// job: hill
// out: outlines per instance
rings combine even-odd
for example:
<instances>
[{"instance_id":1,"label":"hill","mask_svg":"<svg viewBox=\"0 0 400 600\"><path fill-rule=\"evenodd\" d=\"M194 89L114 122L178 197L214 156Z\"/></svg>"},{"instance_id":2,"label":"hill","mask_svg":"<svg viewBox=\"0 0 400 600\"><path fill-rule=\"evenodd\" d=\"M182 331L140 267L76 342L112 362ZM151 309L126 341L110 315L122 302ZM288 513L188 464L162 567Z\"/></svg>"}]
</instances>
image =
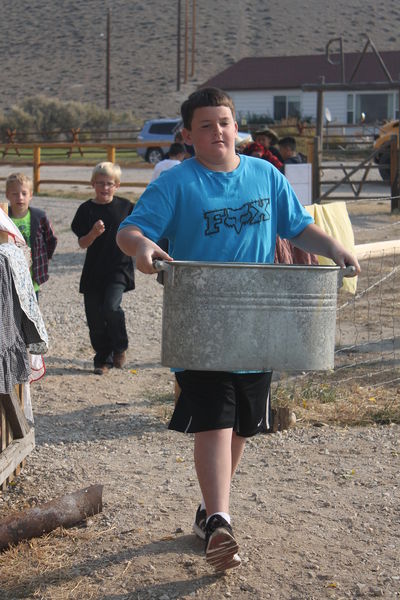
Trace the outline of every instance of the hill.
<instances>
[{"instance_id":1,"label":"hill","mask_svg":"<svg viewBox=\"0 0 400 600\"><path fill-rule=\"evenodd\" d=\"M400 5L398 0L384 0L379 4L370 0L323 2L319 0L285 0L275 3L264 0L202 0L196 2L196 46L194 75L177 93L177 1L151 0L144 2L114 0L111 5L111 107L120 110L132 110L139 119L177 114L182 99L198 85L239 59L248 56L260 56L323 53L328 39L342 36L345 51L361 51L365 43L363 34L367 33L380 51L399 49L398 34L400 19ZM43 1L3 0L0 12L0 46L2 61L0 108L4 110L28 95L43 94L60 98L94 102L101 106L105 104L107 3L97 0ZM182 37L183 33L185 0L182 0Z\"/></svg>"}]
</instances>

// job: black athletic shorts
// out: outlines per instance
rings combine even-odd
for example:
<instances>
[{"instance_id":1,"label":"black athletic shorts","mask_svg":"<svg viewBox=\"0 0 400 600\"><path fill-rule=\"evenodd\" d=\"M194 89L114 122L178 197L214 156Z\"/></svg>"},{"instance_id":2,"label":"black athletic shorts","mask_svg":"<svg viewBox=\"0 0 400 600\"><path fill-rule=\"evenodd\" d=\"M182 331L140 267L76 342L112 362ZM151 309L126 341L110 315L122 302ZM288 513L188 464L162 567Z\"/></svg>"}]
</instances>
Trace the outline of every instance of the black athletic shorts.
<instances>
[{"instance_id":1,"label":"black athletic shorts","mask_svg":"<svg viewBox=\"0 0 400 600\"><path fill-rule=\"evenodd\" d=\"M267 431L269 427L270 406L269 402L272 373L235 373L215 371L191 371L187 370L175 373L181 392L169 425L169 429L187 433L191 433L228 428L233 428L237 435L244 437L250 437L258 433Z\"/></svg>"}]
</instances>

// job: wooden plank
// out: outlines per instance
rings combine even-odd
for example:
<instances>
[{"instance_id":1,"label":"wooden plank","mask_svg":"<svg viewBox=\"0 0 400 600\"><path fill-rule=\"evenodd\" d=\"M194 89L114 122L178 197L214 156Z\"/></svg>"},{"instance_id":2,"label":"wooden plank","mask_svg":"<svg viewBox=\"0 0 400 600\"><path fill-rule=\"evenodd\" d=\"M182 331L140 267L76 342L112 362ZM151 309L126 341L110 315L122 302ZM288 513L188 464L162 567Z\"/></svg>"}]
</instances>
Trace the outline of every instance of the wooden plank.
<instances>
[{"instance_id":1,"label":"wooden plank","mask_svg":"<svg viewBox=\"0 0 400 600\"><path fill-rule=\"evenodd\" d=\"M5 411L7 420L10 424L12 429L14 438L21 438L29 432L30 426L26 418L20 403L20 401L14 389L10 394L0 394L0 402L3 406Z\"/></svg>"},{"instance_id":2,"label":"wooden plank","mask_svg":"<svg viewBox=\"0 0 400 600\"><path fill-rule=\"evenodd\" d=\"M13 441L0 455L0 485L5 483L8 477L12 475L18 465L22 462L24 458L30 454L35 447L35 441L34 428L32 428L24 438Z\"/></svg>"},{"instance_id":3,"label":"wooden plank","mask_svg":"<svg viewBox=\"0 0 400 600\"><path fill-rule=\"evenodd\" d=\"M13 433L13 431L9 420L8 419L7 410L5 407L6 413L6 442L7 448L10 446L14 438ZM13 480L14 476L15 470L7 477L6 482L7 485Z\"/></svg>"},{"instance_id":4,"label":"wooden plank","mask_svg":"<svg viewBox=\"0 0 400 600\"><path fill-rule=\"evenodd\" d=\"M24 413L24 402L23 398L24 390L24 385L26 384L16 384L15 387L15 391L19 401L22 410ZM20 475L21 469L25 464L25 460L16 467L14 474L17 478Z\"/></svg>"},{"instance_id":5,"label":"wooden plank","mask_svg":"<svg viewBox=\"0 0 400 600\"><path fill-rule=\"evenodd\" d=\"M5 410L0 400L0 459L3 454L6 448L6 417ZM1 474L1 469L0 472L0 488L4 490L7 486L6 481L6 476L3 481Z\"/></svg>"},{"instance_id":6,"label":"wooden plank","mask_svg":"<svg viewBox=\"0 0 400 600\"><path fill-rule=\"evenodd\" d=\"M4 231L0 231L0 243L7 243L8 241L8 233ZM8 216L8 203L0 203L0 207Z\"/></svg>"},{"instance_id":7,"label":"wooden plank","mask_svg":"<svg viewBox=\"0 0 400 600\"><path fill-rule=\"evenodd\" d=\"M355 254L358 260L380 256L383 254L389 255L398 254L400 253L400 240L389 240L387 241L377 242L364 244L360 244L355 246Z\"/></svg>"}]
</instances>

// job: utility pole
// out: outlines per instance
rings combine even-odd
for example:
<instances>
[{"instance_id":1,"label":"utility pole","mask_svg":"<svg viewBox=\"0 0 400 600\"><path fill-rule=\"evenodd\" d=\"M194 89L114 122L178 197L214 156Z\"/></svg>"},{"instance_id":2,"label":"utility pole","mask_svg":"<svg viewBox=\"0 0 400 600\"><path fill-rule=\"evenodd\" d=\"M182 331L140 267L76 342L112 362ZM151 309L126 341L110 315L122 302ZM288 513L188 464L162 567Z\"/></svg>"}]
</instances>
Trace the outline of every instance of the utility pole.
<instances>
[{"instance_id":1,"label":"utility pole","mask_svg":"<svg viewBox=\"0 0 400 600\"><path fill-rule=\"evenodd\" d=\"M188 32L189 26L188 28L189 16L189 0L185 0L185 19L184 42L184 83L187 83L188 79Z\"/></svg>"},{"instance_id":2,"label":"utility pole","mask_svg":"<svg viewBox=\"0 0 400 600\"><path fill-rule=\"evenodd\" d=\"M111 31L111 10L112 9L108 8L107 19L107 32L106 61L106 109L109 110L110 108L110 63Z\"/></svg>"},{"instance_id":3,"label":"utility pole","mask_svg":"<svg viewBox=\"0 0 400 600\"><path fill-rule=\"evenodd\" d=\"M194 75L195 67L195 56L196 34L196 0L192 0L192 38L191 59L191 77L195 76Z\"/></svg>"},{"instance_id":4,"label":"utility pole","mask_svg":"<svg viewBox=\"0 0 400 600\"><path fill-rule=\"evenodd\" d=\"M181 43L180 45L181 39L181 0L178 0L177 13L177 91L181 90L180 89L180 81L181 77L180 73L181 59Z\"/></svg>"}]
</instances>

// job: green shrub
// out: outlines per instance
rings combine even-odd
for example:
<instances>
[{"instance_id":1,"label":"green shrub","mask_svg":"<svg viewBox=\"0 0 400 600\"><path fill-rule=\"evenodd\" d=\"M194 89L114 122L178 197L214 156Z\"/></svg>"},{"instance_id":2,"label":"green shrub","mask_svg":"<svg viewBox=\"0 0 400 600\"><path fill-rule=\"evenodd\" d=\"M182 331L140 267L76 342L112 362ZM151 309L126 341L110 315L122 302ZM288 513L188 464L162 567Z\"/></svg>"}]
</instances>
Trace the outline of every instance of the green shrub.
<instances>
[{"instance_id":1,"label":"green shrub","mask_svg":"<svg viewBox=\"0 0 400 600\"><path fill-rule=\"evenodd\" d=\"M132 113L125 112L121 113L106 110L92 103L83 103L75 101L62 101L56 98L50 98L40 95L27 98L17 106L13 106L7 114L0 115L0 134L3 141L7 141L7 129L17 130L16 141L43 141L57 141L72 140L71 129L79 129L83 131L98 132L105 132L117 125L124 125L128 128L138 126Z\"/></svg>"}]
</instances>

